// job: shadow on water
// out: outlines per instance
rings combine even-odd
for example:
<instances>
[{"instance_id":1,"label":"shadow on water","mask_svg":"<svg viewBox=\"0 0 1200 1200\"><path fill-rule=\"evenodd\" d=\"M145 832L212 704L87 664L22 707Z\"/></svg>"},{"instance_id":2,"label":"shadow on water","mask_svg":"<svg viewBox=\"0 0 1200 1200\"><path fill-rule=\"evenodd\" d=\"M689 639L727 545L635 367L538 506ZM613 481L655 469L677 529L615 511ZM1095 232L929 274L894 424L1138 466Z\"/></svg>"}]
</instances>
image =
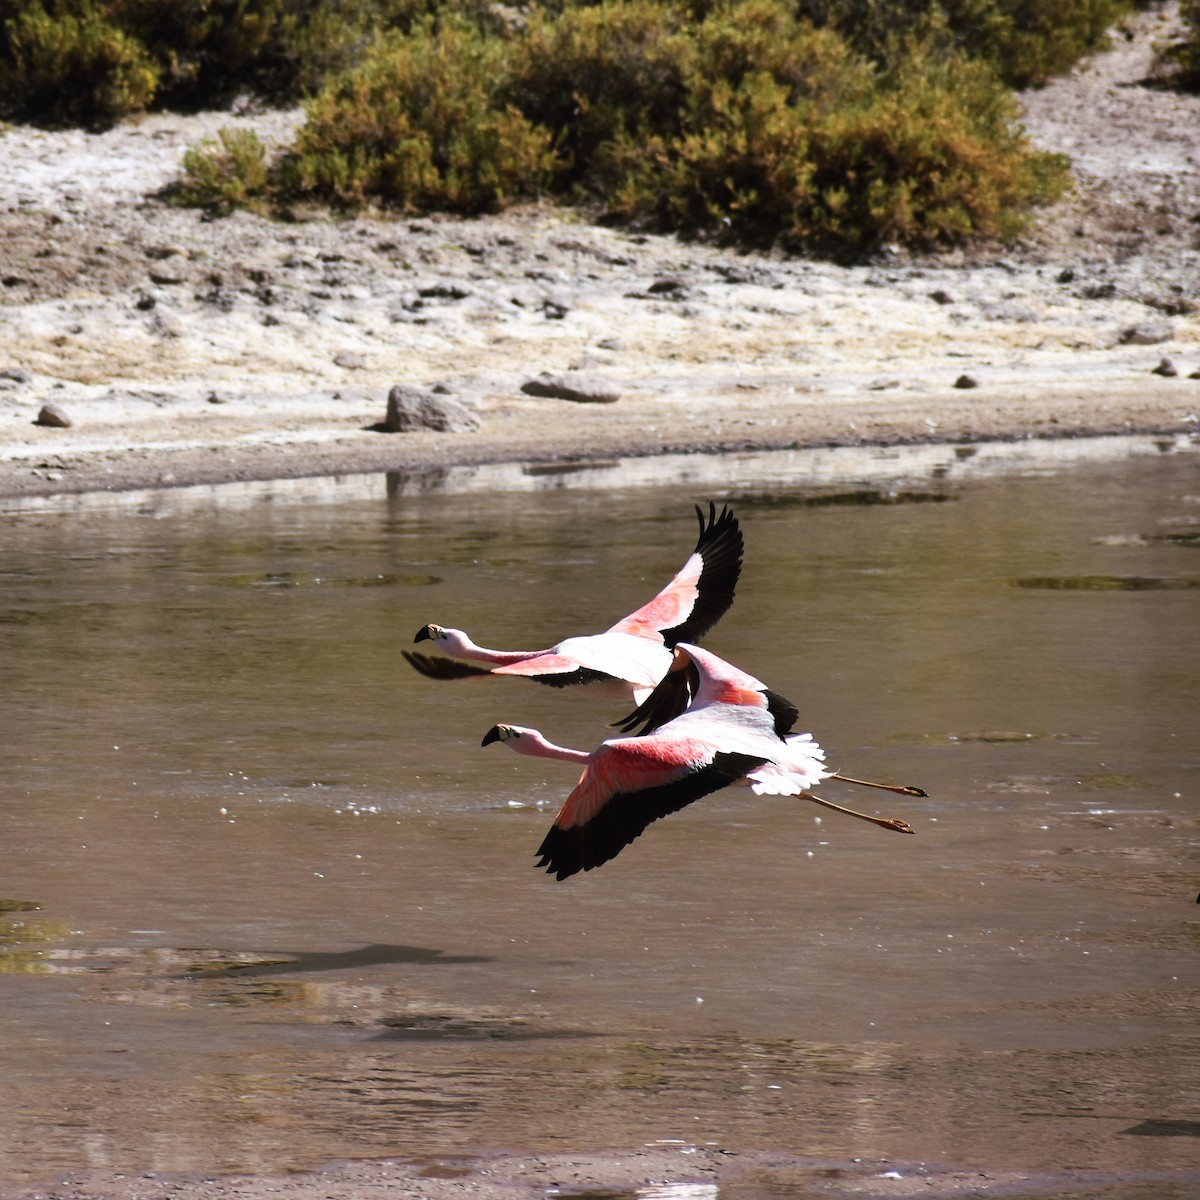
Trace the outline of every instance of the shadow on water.
<instances>
[{"instance_id":1,"label":"shadow on water","mask_svg":"<svg viewBox=\"0 0 1200 1200\"><path fill-rule=\"evenodd\" d=\"M306 973L365 969L375 966L404 964L441 965L491 962L491 957L467 955L458 956L446 955L443 951L404 945L368 945L358 949L339 952L321 952L285 951L264 961L256 956L240 961L232 961L216 952L211 952L217 956L208 961L198 961L187 974L202 973L210 978L225 975L262 975L280 973Z\"/></svg>"},{"instance_id":2,"label":"shadow on water","mask_svg":"<svg viewBox=\"0 0 1200 1200\"><path fill-rule=\"evenodd\" d=\"M999 1164L1021 1169L1028 1195L1051 1193L1066 1164L1109 1200L1192 1193L1200 1184L1197 1126L1185 1099L1200 1093L1195 845L1200 787L1200 597L1188 540L1200 522L1200 455L1188 439L1126 446L1020 445L694 458L611 467L494 468L15 504L0 568L0 833L5 873L0 913L0 1179L32 1180L75 1166L147 1171L275 1171L341 1157L636 1148L652 1135L748 1155L756 1146L807 1166L750 1173L720 1188L724 1200L767 1200L880 1180L852 1159L895 1161L899 1182L962 1188ZM536 849L578 769L480 748L480 736L499 720L536 726L564 745L595 746L623 710L604 699L502 680L427 681L399 657L425 621L448 622L493 645L530 645L609 625L661 587L695 541L692 503L712 496L737 509L748 544L736 605L707 643L794 701L839 771L927 788L929 797L887 801L918 833L904 840L810 806L729 788L655 825L602 869L560 884L533 869Z\"/></svg>"}]
</instances>

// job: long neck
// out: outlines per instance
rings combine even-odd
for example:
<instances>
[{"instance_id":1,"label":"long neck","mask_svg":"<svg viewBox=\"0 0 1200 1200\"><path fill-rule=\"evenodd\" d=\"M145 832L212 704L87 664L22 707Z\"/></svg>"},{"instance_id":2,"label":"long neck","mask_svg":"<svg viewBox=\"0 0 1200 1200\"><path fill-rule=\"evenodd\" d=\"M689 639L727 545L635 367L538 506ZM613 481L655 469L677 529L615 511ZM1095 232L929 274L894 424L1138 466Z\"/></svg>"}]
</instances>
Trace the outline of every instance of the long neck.
<instances>
[{"instance_id":1,"label":"long neck","mask_svg":"<svg viewBox=\"0 0 1200 1200\"><path fill-rule=\"evenodd\" d=\"M553 759L583 764L590 760L589 752L559 746L546 739L539 731L532 729L523 729L520 736L507 740L506 745L515 752L528 756Z\"/></svg>"},{"instance_id":2,"label":"long neck","mask_svg":"<svg viewBox=\"0 0 1200 1200\"><path fill-rule=\"evenodd\" d=\"M471 661L489 663L495 665L505 665L521 661L537 653L528 651L500 651L479 646L464 632L457 630L447 630L442 640L442 647L450 655Z\"/></svg>"}]
</instances>

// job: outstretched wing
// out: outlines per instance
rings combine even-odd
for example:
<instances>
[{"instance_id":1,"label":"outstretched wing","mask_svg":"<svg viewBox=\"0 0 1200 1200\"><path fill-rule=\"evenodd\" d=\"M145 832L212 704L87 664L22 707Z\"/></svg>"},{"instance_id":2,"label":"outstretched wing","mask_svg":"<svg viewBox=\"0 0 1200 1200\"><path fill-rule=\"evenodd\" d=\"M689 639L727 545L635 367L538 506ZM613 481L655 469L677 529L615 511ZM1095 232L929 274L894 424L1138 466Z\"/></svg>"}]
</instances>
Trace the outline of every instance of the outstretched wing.
<instances>
[{"instance_id":1,"label":"outstretched wing","mask_svg":"<svg viewBox=\"0 0 1200 1200\"><path fill-rule=\"evenodd\" d=\"M567 799L537 852L539 859L535 865L562 880L578 872L592 870L613 858L653 821L674 812L704 796L728 786L768 760L737 752L717 752L704 761L682 769L668 764L647 774L647 786L614 791L605 787L604 756L605 747L585 771L578 786Z\"/></svg>"},{"instance_id":2,"label":"outstretched wing","mask_svg":"<svg viewBox=\"0 0 1200 1200\"><path fill-rule=\"evenodd\" d=\"M690 657L684 657L678 663L674 663L659 683L640 705L624 718L610 724L629 736L645 736L679 715L688 707L698 688L699 673Z\"/></svg>"},{"instance_id":3,"label":"outstretched wing","mask_svg":"<svg viewBox=\"0 0 1200 1200\"><path fill-rule=\"evenodd\" d=\"M546 685L559 688L584 684L615 681L617 677L601 671L581 666L575 658L551 652L530 657L519 662L504 665L493 669L492 674L499 675L527 677Z\"/></svg>"},{"instance_id":4,"label":"outstretched wing","mask_svg":"<svg viewBox=\"0 0 1200 1200\"><path fill-rule=\"evenodd\" d=\"M726 505L718 515L714 503L710 501L707 523L702 508L695 506L701 533L693 553L668 584L650 601L612 627L612 631L644 636L658 636L671 649L679 641L694 642L700 640L730 607L740 574L744 544L738 521Z\"/></svg>"},{"instance_id":5,"label":"outstretched wing","mask_svg":"<svg viewBox=\"0 0 1200 1200\"><path fill-rule=\"evenodd\" d=\"M453 680L487 675L491 673L490 669L476 666L469 663L444 657L432 656L402 649L401 654L410 665L419 673L431 679L444 680Z\"/></svg>"}]
</instances>

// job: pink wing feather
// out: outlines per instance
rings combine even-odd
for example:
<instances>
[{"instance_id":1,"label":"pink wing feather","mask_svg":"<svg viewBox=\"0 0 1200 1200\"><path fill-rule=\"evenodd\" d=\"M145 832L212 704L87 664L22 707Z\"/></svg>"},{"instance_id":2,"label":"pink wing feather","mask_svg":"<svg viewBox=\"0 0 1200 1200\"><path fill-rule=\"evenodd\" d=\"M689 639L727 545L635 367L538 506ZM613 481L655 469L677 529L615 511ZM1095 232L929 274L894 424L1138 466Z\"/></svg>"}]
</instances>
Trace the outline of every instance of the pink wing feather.
<instances>
[{"instance_id":1,"label":"pink wing feather","mask_svg":"<svg viewBox=\"0 0 1200 1200\"><path fill-rule=\"evenodd\" d=\"M669 647L680 641L697 642L729 608L740 573L743 550L743 540L737 521L726 506L719 515L710 501L707 524L699 505L696 510L700 523L700 533L695 549L681 568L664 588L648 602L613 626L610 631L662 639Z\"/></svg>"}]
</instances>

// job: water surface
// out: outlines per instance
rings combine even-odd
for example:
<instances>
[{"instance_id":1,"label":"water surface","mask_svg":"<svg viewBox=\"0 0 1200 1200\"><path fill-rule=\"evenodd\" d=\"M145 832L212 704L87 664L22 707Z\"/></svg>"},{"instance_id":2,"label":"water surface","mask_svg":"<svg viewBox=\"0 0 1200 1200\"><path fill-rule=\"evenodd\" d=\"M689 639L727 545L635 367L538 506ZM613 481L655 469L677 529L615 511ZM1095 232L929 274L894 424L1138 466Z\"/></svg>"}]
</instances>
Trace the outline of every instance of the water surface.
<instances>
[{"instance_id":1,"label":"water surface","mask_svg":"<svg viewBox=\"0 0 1200 1200\"><path fill-rule=\"evenodd\" d=\"M0 1180L36 1180L66 1168L270 1171L346 1156L630 1147L665 1138L737 1148L1029 1169L1169 1172L1183 1185L1200 1179L1197 806L1200 778L1200 453L1182 439L1121 460L977 473L962 450L873 471L741 458L665 487L622 470L523 475L524 488L399 478L11 506L0 518L0 845ZM800 704L802 719L847 773L927 787L927 801L827 788L828 797L908 819L918 836L904 838L805 804L728 789L658 824L601 870L560 883L532 868L533 854L576 771L478 744L497 720L533 725L565 744L594 746L623 706L587 691L566 694L514 679L437 684L411 673L399 655L425 621L461 626L489 645L533 648L570 633L601 629L648 598L681 563L696 539L692 503L712 497L736 507L748 544L739 598L707 643Z\"/></svg>"}]
</instances>

